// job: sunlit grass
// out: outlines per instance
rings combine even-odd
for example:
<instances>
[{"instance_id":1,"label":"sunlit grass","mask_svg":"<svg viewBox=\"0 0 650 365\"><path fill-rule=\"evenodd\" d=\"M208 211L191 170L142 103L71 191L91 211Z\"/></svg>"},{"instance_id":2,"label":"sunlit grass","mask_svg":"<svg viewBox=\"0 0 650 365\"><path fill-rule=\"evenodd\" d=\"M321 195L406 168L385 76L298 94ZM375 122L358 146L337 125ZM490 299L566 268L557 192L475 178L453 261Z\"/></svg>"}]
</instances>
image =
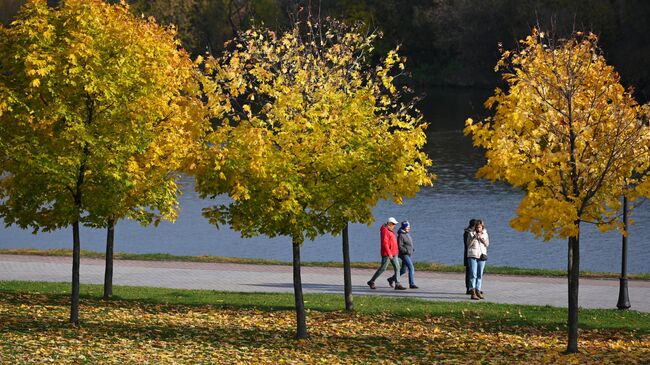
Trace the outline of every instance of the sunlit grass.
<instances>
[{"instance_id":1,"label":"sunlit grass","mask_svg":"<svg viewBox=\"0 0 650 365\"><path fill-rule=\"evenodd\" d=\"M581 310L580 354L565 355L565 310L557 308L485 303L441 303L410 299L393 299L378 297L355 297L355 313L344 312L342 296L327 294L309 294L305 295L309 340L294 340L295 318L292 294L229 293L203 290L183 290L116 286L114 299L101 300L101 285L81 285L80 328L69 325L69 283L0 282L0 363L17 364L171 364L175 363L200 364L356 364L511 363L544 364L644 364L650 356L650 320L646 314L633 311Z\"/></svg>"},{"instance_id":2,"label":"sunlit grass","mask_svg":"<svg viewBox=\"0 0 650 365\"><path fill-rule=\"evenodd\" d=\"M449 317L461 320L469 320L480 318L484 325L498 328L512 326L539 326L551 329L564 328L567 316L566 309L549 306L517 305L482 302L450 302L430 301L413 298L393 298L369 296L354 296L355 311L366 314L389 313L401 317L420 318L428 315ZM294 298L292 293L245 293L214 291L123 286L115 286L113 290L114 296L112 300L123 300L162 304L176 304L194 306L209 305L222 308L256 309L265 311L290 310L294 308ZM626 311L603 309L580 309L580 323L582 328L624 329L644 334L650 333L650 314L631 310ZM0 291L19 293L38 293L67 298L70 292L70 283L31 282L27 281L0 281ZM304 295L306 309L327 312L344 310L344 301L342 295L328 294L308 294ZM85 284L80 287L82 299L99 300L102 296L103 286Z\"/></svg>"}]
</instances>

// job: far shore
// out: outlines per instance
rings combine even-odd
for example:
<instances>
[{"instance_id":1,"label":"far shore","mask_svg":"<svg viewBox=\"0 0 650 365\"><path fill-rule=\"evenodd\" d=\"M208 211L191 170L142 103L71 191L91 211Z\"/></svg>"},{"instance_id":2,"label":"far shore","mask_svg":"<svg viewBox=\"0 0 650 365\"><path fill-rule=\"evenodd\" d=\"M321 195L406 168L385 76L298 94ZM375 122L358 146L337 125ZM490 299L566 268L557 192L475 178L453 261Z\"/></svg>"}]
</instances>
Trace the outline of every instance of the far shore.
<instances>
[{"instance_id":1,"label":"far shore","mask_svg":"<svg viewBox=\"0 0 650 365\"><path fill-rule=\"evenodd\" d=\"M218 263L232 263L266 265L285 265L289 266L293 263L277 260L213 256L180 256L162 253L140 254L117 252L113 254L115 260L169 261ZM485 273L494 274L528 276L565 277L567 272L562 270L523 268L504 266L496 266L488 265ZM0 249L0 254L11 255L63 256L72 256L72 250L68 249ZM464 265L450 265L435 263L415 262L415 269L421 271L444 272L464 272ZM620 273L597 272L581 271L580 276L586 278L616 279L620 278ZM302 266L309 267L343 267L342 262L329 261L325 262L302 262ZM103 259L106 253L81 249L81 257ZM377 268L378 262L353 262L350 267L373 269ZM650 280L650 272L640 274L628 274L628 280Z\"/></svg>"}]
</instances>

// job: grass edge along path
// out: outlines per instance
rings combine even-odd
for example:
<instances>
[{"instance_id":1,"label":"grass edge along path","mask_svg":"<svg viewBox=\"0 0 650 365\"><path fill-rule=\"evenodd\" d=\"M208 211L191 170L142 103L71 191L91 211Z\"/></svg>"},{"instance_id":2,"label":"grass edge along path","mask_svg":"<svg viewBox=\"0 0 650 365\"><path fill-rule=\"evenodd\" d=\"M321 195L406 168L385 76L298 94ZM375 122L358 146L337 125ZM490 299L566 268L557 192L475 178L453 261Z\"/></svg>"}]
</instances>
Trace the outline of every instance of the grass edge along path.
<instances>
[{"instance_id":1,"label":"grass edge along path","mask_svg":"<svg viewBox=\"0 0 650 365\"><path fill-rule=\"evenodd\" d=\"M215 256L181 256L163 253L148 253L140 254L120 252L116 252L113 258L117 260L165 261L192 262L219 263L253 264L262 265L280 265L291 266L291 262L277 260ZM566 270L539 269L489 265L489 274L528 276L557 277L566 277ZM0 249L0 254L15 255L56 256L70 257L72 253L71 249L28 249ZM450 265L435 263L414 262L415 269L419 271L442 272L464 272L464 265ZM596 272L580 271L581 278L619 278L621 273ZM325 262L302 262L301 265L305 267L342 267L342 262L329 261ZM81 256L88 258L104 259L106 253L88 250L81 250ZM351 262L351 268L376 269L377 262ZM628 274L628 280L650 280L650 272L640 274Z\"/></svg>"}]
</instances>

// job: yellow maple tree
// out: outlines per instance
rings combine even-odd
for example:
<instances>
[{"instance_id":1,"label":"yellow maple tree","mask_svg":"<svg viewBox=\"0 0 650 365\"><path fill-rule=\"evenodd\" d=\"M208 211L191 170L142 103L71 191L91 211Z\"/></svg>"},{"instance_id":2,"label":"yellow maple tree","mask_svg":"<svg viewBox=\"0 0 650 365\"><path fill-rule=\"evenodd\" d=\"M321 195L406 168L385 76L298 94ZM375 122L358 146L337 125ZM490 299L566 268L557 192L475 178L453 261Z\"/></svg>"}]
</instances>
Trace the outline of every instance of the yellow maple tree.
<instances>
[{"instance_id":1,"label":"yellow maple tree","mask_svg":"<svg viewBox=\"0 0 650 365\"><path fill-rule=\"evenodd\" d=\"M479 123L467 119L465 133L472 136L474 145L486 149L487 164L478 171L478 176L492 180L503 180L526 192L511 223L516 230L529 231L546 240L556 237L568 239L569 319L568 352L577 352L578 298L580 223L594 223L603 231L622 226L617 218L620 213L622 195L633 197L643 194L649 197L648 191L640 188L647 185L647 171L650 160L650 130L644 122L648 115L648 108L637 104L630 90L626 91L613 67L607 64L598 47L596 35L579 33L566 40L551 39L536 30L522 42L518 51L504 51L497 65L508 85L507 91L499 90L486 102L486 106L495 110L494 116Z\"/></svg>"},{"instance_id":2,"label":"yellow maple tree","mask_svg":"<svg viewBox=\"0 0 650 365\"><path fill-rule=\"evenodd\" d=\"M220 124L208 137L205 152L199 160L197 170L197 189L204 198L227 193L233 202L204 210L204 214L214 224L226 223L246 237L259 235L291 237L294 257L294 285L298 315L298 337L306 337L300 270L300 247L306 238L312 239L321 234L339 234L348 222L373 222L372 208L381 198L401 202L404 196L412 196L424 185L429 185L433 176L427 171L431 161L421 149L426 140L424 132L426 125L412 103L406 101L394 80L405 67L396 50L390 51L378 66L371 66L369 57L376 34L365 36L358 27L348 27L333 20L319 24L303 23L280 35L264 28L253 28L243 33L229 45L229 49L221 58L207 60L206 69L212 81L206 88L210 97L209 103Z\"/></svg>"},{"instance_id":3,"label":"yellow maple tree","mask_svg":"<svg viewBox=\"0 0 650 365\"><path fill-rule=\"evenodd\" d=\"M159 26L154 20L135 17L124 3L112 5L100 0L69 0L54 8L48 6L46 1L29 0L9 27L0 29L0 168L3 173L0 180L0 214L6 223L45 231L73 226L73 265L71 323L78 325L80 224L102 226L127 216L146 224L163 219L175 220L179 190L176 184L177 171L186 165L197 141L204 132L203 102L200 97L199 71L185 51L181 49L173 31Z\"/></svg>"}]
</instances>

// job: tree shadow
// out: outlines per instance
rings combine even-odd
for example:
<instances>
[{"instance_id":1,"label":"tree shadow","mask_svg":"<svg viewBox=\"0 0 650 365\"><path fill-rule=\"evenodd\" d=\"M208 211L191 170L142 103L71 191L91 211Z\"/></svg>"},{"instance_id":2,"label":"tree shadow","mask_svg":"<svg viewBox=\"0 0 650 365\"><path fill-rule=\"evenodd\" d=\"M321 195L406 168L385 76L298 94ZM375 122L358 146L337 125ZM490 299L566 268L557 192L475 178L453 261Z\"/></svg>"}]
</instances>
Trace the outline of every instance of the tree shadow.
<instances>
[{"instance_id":1,"label":"tree shadow","mask_svg":"<svg viewBox=\"0 0 650 365\"><path fill-rule=\"evenodd\" d=\"M77 339L87 341L91 338L95 341L115 341L115 339L133 341L137 343L153 342L160 343L172 343L179 346L190 343L194 346L217 349L225 345L229 345L238 348L254 344L273 349L280 353L295 351L297 344L293 329L283 329L245 328L211 323L206 319L201 326L194 323L190 326L130 322L102 321L98 319L84 321L80 328L74 328L64 321L46 317L36 318L26 315L14 316L14 321L6 323L1 327L3 332L20 332L31 335L37 330L40 337L46 337L50 334L63 334L68 339ZM343 335L316 337L300 342L299 347L300 351L306 353L320 353L327 349L344 359L350 357L385 358L386 354L384 350L374 353L379 349L390 349L391 353L406 354L424 361L431 355L424 349L430 346L430 341L423 338L415 338L408 341L398 341L393 337L377 335L351 335ZM447 350L448 354L462 355L461 350Z\"/></svg>"},{"instance_id":2,"label":"tree shadow","mask_svg":"<svg viewBox=\"0 0 650 365\"><path fill-rule=\"evenodd\" d=\"M183 306L176 306L174 315L179 317L179 323L170 323L164 320L170 315L169 307L160 305L145 308L135 302L134 307L162 317L151 319L130 318L126 321L107 313L83 322L81 328L75 328L65 321L46 316L37 317L29 314L12 315L11 321L1 321L0 330L5 333L21 333L23 337L45 339L62 335L66 340L81 341L90 346L101 343L102 351L110 353L112 346L117 346L125 340L133 343L132 351L156 351L150 348L138 349L140 343L155 343L162 348L192 348L188 351L218 351L225 346L239 349L254 346L262 346L279 354L311 353L327 353L335 356L345 363L350 359L360 359L367 364L390 361L410 363L426 363L449 362L464 363L485 361L499 363L503 358L525 362L541 360L536 356L549 355L549 348L541 341L526 343L518 342L513 344L496 342L491 346L483 346L480 353L473 351L478 344L472 341L471 334L462 338L446 331L463 333L468 330L462 327L450 328L435 322L424 326L424 333L413 333L409 336L400 335L402 323L396 321L391 325L395 331L385 335L376 334L361 334L350 331L323 332L319 327L329 320L336 321L329 326L356 321L359 316L344 314L330 314L320 318L318 323L308 323L313 336L306 340L295 340L292 326L284 328L268 328L268 321L274 317L261 316L259 322L253 325L249 322L239 325L236 319L227 323L212 321L210 317L200 318L190 324L183 321L185 313ZM638 349L612 349L605 347L590 348L588 356L604 356L624 359ZM194 312L209 313L213 308L194 308ZM550 354L556 356L562 355L551 348ZM437 329L440 334L436 336L432 335ZM525 334L526 328L518 329Z\"/></svg>"},{"instance_id":3,"label":"tree shadow","mask_svg":"<svg viewBox=\"0 0 650 365\"><path fill-rule=\"evenodd\" d=\"M401 297L425 299L450 300L464 300L468 297L463 293L457 292L451 292L429 291L425 289L398 291L390 287L371 290L367 285L353 285L352 288L353 295L381 295L393 297ZM312 290L320 293L343 294L344 290L343 285L333 284L322 284L302 283L303 290ZM243 286L268 288L275 289L293 289L293 283L260 283L258 284L242 284Z\"/></svg>"},{"instance_id":4,"label":"tree shadow","mask_svg":"<svg viewBox=\"0 0 650 365\"><path fill-rule=\"evenodd\" d=\"M218 297L224 293L216 291L196 290L204 296L198 299L188 290L171 290L157 297L137 298L122 298L117 295L108 300L100 299L102 295L82 294L81 305L90 308L125 308L136 306L147 313L156 313L160 311L199 310L205 309L216 310L220 309L233 310L256 310L264 312L287 311L295 310L292 293L284 293L285 297L278 299L278 293L227 293L237 299L230 297L225 301L221 302ZM471 303L467 306L454 309L454 303L447 303L445 308L428 311L426 300L422 300L416 303L408 302L409 306L415 305L418 309L411 311L398 309L388 314L381 310L381 305L369 312L380 312L395 319L431 316L450 319L464 326L479 328L483 331L491 333L509 333L516 334L527 330L563 331L566 327L565 317L551 320L544 320L535 315L528 317L517 312L517 306L512 312L478 310L479 306L493 306L493 303ZM16 306L50 305L69 306L70 294L45 294L4 291L0 290L0 301ZM613 332L632 332L641 337L649 332L643 329L604 328L596 322L590 324L581 323L580 327L584 330L596 329ZM343 312L343 300L340 307L321 303L316 300L310 300L307 308L320 312ZM391 300L408 299L405 297L392 297ZM374 293L364 294L368 299ZM532 309L543 311L543 307ZM355 295L362 294L355 291ZM84 314L82 309L82 322ZM310 294L305 294L308 299ZM269 297L268 301L263 297Z\"/></svg>"}]
</instances>

